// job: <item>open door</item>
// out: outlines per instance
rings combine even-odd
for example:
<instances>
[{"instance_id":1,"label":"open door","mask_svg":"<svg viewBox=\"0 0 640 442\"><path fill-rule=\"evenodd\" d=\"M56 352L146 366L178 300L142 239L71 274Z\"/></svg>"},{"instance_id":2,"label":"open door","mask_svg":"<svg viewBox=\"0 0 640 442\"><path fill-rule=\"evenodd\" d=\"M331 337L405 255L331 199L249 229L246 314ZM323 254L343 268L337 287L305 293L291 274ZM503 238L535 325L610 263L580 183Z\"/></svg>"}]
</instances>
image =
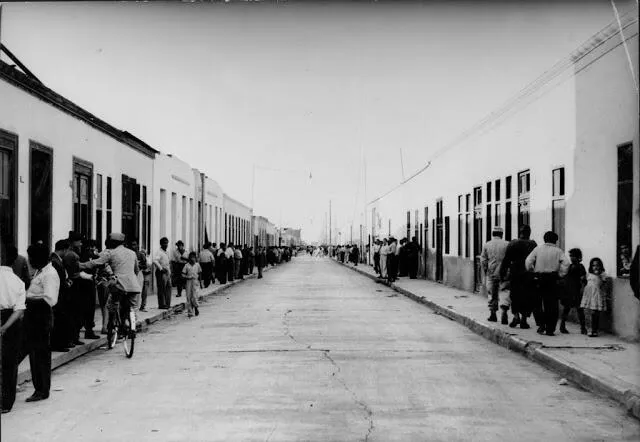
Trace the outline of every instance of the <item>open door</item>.
<instances>
[{"instance_id":1,"label":"open door","mask_svg":"<svg viewBox=\"0 0 640 442\"><path fill-rule=\"evenodd\" d=\"M474 190L474 211L473 215L474 225L473 234L474 278L474 290L479 292L482 282L482 271L480 261L480 256L482 252L483 242L483 228L482 205L482 188L477 186Z\"/></svg>"}]
</instances>

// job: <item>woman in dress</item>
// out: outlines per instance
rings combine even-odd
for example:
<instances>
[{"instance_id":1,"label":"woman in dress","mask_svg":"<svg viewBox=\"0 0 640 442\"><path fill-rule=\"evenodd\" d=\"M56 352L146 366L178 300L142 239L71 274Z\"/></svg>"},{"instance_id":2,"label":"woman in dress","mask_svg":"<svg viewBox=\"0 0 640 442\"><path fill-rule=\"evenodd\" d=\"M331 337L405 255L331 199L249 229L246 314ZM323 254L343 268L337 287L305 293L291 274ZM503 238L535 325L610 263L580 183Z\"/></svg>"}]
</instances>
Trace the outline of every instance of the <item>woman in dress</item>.
<instances>
[{"instance_id":1,"label":"woman in dress","mask_svg":"<svg viewBox=\"0 0 640 442\"><path fill-rule=\"evenodd\" d=\"M611 280L605 272L603 264L601 259L596 257L591 259L589 266L587 278L587 284L584 290L580 307L591 311L591 321L592 331L588 336L597 338L599 325L600 313L608 310L608 305L611 292Z\"/></svg>"}]
</instances>

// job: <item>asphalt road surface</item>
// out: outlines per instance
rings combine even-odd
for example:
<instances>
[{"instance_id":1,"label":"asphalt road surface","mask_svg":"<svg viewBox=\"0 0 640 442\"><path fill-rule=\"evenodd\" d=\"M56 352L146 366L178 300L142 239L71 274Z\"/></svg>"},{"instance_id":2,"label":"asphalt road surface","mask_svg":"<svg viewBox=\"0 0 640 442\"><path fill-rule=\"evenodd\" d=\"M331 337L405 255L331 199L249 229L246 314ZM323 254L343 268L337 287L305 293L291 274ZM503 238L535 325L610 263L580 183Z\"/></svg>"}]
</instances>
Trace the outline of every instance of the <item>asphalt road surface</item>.
<instances>
[{"instance_id":1,"label":"asphalt road surface","mask_svg":"<svg viewBox=\"0 0 640 442\"><path fill-rule=\"evenodd\" d=\"M330 261L301 256L265 275L264 279L247 281L204 303L199 317L187 319L185 314L155 325L148 333L140 334L133 360L125 359L121 348L97 351L54 371L50 399L29 405L23 400L33 392L30 384L21 389L12 412L2 416L2 441L330 441L601 441L640 440L640 424L616 404L569 385L558 385L558 376L534 363L491 342L372 281Z\"/></svg>"}]
</instances>

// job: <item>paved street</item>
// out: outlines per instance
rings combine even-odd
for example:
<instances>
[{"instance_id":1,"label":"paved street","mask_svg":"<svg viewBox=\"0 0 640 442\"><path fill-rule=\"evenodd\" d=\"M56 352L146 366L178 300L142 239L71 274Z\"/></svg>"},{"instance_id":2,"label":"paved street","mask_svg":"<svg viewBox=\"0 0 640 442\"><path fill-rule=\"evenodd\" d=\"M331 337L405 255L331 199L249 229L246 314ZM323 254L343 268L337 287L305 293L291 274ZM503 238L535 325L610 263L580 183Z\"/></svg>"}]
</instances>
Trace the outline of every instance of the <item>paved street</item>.
<instances>
[{"instance_id":1,"label":"paved street","mask_svg":"<svg viewBox=\"0 0 640 442\"><path fill-rule=\"evenodd\" d=\"M558 441L639 440L640 423L625 414L619 405L568 385L558 385L559 378L549 371L516 354L494 344L455 323L369 279L329 261L303 256L265 275L263 280L250 280L212 298L202 307L200 317L189 320L183 315L159 324L140 337L134 358L126 361L120 347L112 351L99 350L54 371L51 399L30 405L23 401L32 391L29 383L20 392L13 412L2 416L2 441L15 441L195 441L228 440L400 441L415 440L442 441L471 440Z\"/></svg>"}]
</instances>

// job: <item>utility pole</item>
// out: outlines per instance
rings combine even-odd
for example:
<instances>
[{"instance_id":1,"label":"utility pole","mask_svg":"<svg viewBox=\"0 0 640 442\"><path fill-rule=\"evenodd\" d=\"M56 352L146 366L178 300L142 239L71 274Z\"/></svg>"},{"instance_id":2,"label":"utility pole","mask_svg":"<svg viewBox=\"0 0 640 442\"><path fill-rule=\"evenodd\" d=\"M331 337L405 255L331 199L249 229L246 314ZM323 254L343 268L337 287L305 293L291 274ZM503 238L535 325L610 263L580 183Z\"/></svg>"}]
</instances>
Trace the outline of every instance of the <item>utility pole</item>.
<instances>
[{"instance_id":1,"label":"utility pole","mask_svg":"<svg viewBox=\"0 0 640 442\"><path fill-rule=\"evenodd\" d=\"M332 220L331 203L331 199L329 202L329 245L332 245L332 231L331 233L332 225Z\"/></svg>"}]
</instances>

